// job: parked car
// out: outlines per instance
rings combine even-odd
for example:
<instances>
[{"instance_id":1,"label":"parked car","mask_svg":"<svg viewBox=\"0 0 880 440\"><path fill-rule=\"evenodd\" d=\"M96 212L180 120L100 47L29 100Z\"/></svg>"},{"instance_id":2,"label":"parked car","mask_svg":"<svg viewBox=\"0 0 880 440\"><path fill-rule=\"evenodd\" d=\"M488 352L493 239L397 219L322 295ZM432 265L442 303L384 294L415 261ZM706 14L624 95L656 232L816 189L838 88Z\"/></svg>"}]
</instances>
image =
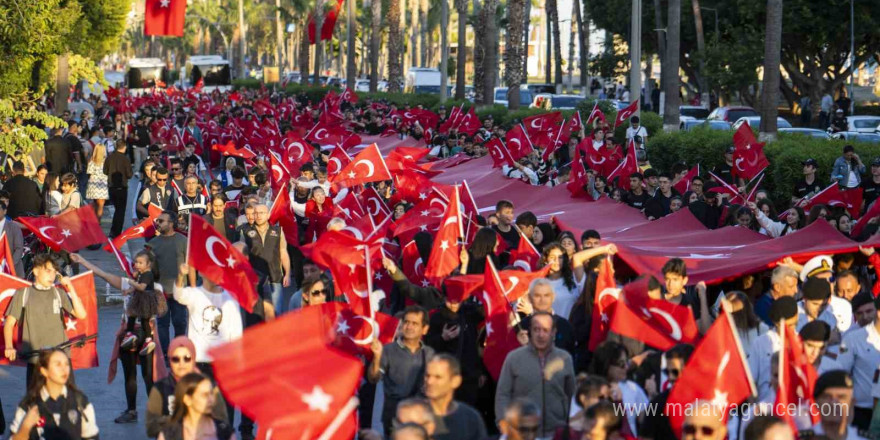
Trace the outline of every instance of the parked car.
<instances>
[{"instance_id":1,"label":"parked car","mask_svg":"<svg viewBox=\"0 0 880 440\"><path fill-rule=\"evenodd\" d=\"M441 90L441 73L438 69L424 68L420 68L412 67L406 74L404 86L404 93L422 93L435 94L439 95Z\"/></svg>"},{"instance_id":2,"label":"parked car","mask_svg":"<svg viewBox=\"0 0 880 440\"><path fill-rule=\"evenodd\" d=\"M710 111L708 108L700 106L694 106L685 105L679 106L680 122L688 119L701 120L706 120L710 113Z\"/></svg>"},{"instance_id":3,"label":"parked car","mask_svg":"<svg viewBox=\"0 0 880 440\"><path fill-rule=\"evenodd\" d=\"M289 73L285 73L282 79L282 82L286 81L290 83L298 83L302 80L302 76L300 72L287 72Z\"/></svg>"},{"instance_id":4,"label":"parked car","mask_svg":"<svg viewBox=\"0 0 880 440\"><path fill-rule=\"evenodd\" d=\"M547 94L543 93L535 96L529 107L550 110L574 110L578 104L586 98L578 95L565 95Z\"/></svg>"},{"instance_id":5,"label":"parked car","mask_svg":"<svg viewBox=\"0 0 880 440\"><path fill-rule=\"evenodd\" d=\"M733 123L743 117L760 116L760 114L753 108L745 106L725 106L723 107L719 107L710 112L706 119L711 120L722 120L731 123Z\"/></svg>"},{"instance_id":6,"label":"parked car","mask_svg":"<svg viewBox=\"0 0 880 440\"><path fill-rule=\"evenodd\" d=\"M687 131L698 128L702 128L714 130L731 130L731 124L724 121L716 120L685 119L680 122L680 129L683 131Z\"/></svg>"},{"instance_id":7,"label":"parked car","mask_svg":"<svg viewBox=\"0 0 880 440\"><path fill-rule=\"evenodd\" d=\"M873 133L878 131L878 126L880 126L880 116L848 116L847 118L848 127L848 131L867 133Z\"/></svg>"},{"instance_id":8,"label":"parked car","mask_svg":"<svg viewBox=\"0 0 880 440\"><path fill-rule=\"evenodd\" d=\"M355 82L355 92L369 92L369 88L370 80L368 79L357 79ZM377 81L377 91L383 92L387 91L387 81Z\"/></svg>"},{"instance_id":9,"label":"parked car","mask_svg":"<svg viewBox=\"0 0 880 440\"><path fill-rule=\"evenodd\" d=\"M737 130L743 123L748 122L749 126L754 130L758 129L760 125L761 117L759 116L749 116L745 117L738 118L732 125L732 129ZM786 120L780 117L777 117L777 128L792 128L792 125Z\"/></svg>"},{"instance_id":10,"label":"parked car","mask_svg":"<svg viewBox=\"0 0 880 440\"><path fill-rule=\"evenodd\" d=\"M526 84L525 87L531 92L532 96L543 93L546 94L556 94L556 86L553 84Z\"/></svg>"},{"instance_id":11,"label":"parked car","mask_svg":"<svg viewBox=\"0 0 880 440\"><path fill-rule=\"evenodd\" d=\"M823 139L831 139L831 136L824 130L809 128L793 127L795 128L779 128L778 131L780 133L791 133Z\"/></svg>"},{"instance_id":12,"label":"parked car","mask_svg":"<svg viewBox=\"0 0 880 440\"><path fill-rule=\"evenodd\" d=\"M841 139L850 141L854 141L870 143L880 144L880 133L867 133L848 131L850 132L840 132L832 134L831 137L837 139Z\"/></svg>"},{"instance_id":13,"label":"parked car","mask_svg":"<svg viewBox=\"0 0 880 440\"><path fill-rule=\"evenodd\" d=\"M508 104L507 95L508 87L496 87L494 90L494 104L506 106L507 108ZM532 101L532 94L526 87L522 86L520 89L520 107L526 107L530 105Z\"/></svg>"}]
</instances>

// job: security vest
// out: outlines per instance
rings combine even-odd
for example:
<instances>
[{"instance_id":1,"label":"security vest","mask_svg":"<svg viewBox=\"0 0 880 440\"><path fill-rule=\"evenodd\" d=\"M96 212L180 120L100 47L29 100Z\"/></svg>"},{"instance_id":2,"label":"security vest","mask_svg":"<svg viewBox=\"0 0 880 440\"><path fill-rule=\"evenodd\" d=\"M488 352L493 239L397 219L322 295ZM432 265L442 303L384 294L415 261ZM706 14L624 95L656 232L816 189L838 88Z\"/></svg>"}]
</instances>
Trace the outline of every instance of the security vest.
<instances>
[{"instance_id":1,"label":"security vest","mask_svg":"<svg viewBox=\"0 0 880 440\"><path fill-rule=\"evenodd\" d=\"M279 226L269 226L264 238L258 233L256 225L243 227L242 234L249 251L249 261L255 271L264 276L268 275L271 283L280 283L283 275L282 270L280 252L280 246L282 234Z\"/></svg>"},{"instance_id":2,"label":"security vest","mask_svg":"<svg viewBox=\"0 0 880 440\"><path fill-rule=\"evenodd\" d=\"M199 193L193 198L191 198L185 194L182 195L177 198L177 208L178 214L188 215L194 213L197 215L202 216L207 212L207 199L204 195Z\"/></svg>"}]
</instances>

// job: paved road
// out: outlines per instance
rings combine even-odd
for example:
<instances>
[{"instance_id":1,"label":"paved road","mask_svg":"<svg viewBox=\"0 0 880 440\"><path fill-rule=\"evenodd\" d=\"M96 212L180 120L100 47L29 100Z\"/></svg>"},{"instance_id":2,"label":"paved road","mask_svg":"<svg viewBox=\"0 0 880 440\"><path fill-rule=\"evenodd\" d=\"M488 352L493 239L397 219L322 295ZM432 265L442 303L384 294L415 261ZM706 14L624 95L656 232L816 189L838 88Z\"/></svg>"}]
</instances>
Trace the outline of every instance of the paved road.
<instances>
[{"instance_id":1,"label":"paved road","mask_svg":"<svg viewBox=\"0 0 880 440\"><path fill-rule=\"evenodd\" d=\"M99 336L97 341L100 367L87 370L78 370L75 374L77 384L86 394L94 405L102 439L142 440L147 438L143 422L147 396L141 379L138 383L138 397L137 406L139 417L138 424L116 424L112 421L126 407L121 364L116 379L112 384L107 384L107 369L111 351L111 343L119 326L122 309L121 305L113 300L119 297L119 292L106 284L102 279L96 277L96 287L99 304L108 303L99 308ZM11 421L17 405L25 393L25 368L0 367L0 397L7 422ZM84 250L79 253L106 271L121 273L119 266L112 255L102 250L92 251ZM108 207L101 218L105 233L109 231L113 208ZM143 240L133 240L127 244L131 254L142 248ZM132 180L129 197L129 210L136 190L136 181ZM126 227L132 224L127 216Z\"/></svg>"}]
</instances>

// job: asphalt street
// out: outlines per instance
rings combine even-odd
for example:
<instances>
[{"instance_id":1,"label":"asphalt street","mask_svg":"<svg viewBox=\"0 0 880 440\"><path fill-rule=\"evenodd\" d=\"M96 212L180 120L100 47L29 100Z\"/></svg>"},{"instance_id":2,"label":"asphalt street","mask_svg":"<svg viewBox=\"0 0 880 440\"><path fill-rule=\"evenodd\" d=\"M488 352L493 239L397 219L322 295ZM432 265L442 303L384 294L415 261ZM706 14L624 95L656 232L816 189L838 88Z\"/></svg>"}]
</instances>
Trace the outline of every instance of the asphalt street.
<instances>
[{"instance_id":1,"label":"asphalt street","mask_svg":"<svg viewBox=\"0 0 880 440\"><path fill-rule=\"evenodd\" d=\"M102 279L96 277L95 282L99 308L99 333L97 345L99 356L99 367L74 372L76 383L86 394L95 407L101 437L105 439L117 439L136 440L147 439L144 423L147 395L141 379L138 380L138 424L117 424L113 421L126 407L121 364L119 365L116 380L111 384L107 384L107 374L112 345L123 312L120 299L120 292L106 284ZM0 398L7 423L11 422L15 409L25 392L25 368L0 366ZM112 255L102 250L91 251L84 249L79 253L106 271L121 274L122 270ZM105 232L109 231L113 211L113 207L106 207L101 220ZM143 240L131 240L122 252L131 251L129 255L143 248ZM129 205L125 211L128 215L136 191L137 181L132 179L129 189ZM131 226L130 216L126 215L126 227ZM9 435L7 426L1 439Z\"/></svg>"}]
</instances>

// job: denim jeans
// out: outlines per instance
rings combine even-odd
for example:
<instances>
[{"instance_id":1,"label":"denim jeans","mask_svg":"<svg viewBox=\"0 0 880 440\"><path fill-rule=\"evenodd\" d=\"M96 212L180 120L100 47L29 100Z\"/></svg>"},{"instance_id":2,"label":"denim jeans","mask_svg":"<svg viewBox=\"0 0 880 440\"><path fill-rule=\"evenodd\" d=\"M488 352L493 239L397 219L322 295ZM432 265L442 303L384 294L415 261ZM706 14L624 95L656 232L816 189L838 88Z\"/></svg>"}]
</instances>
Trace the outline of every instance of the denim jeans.
<instances>
[{"instance_id":1,"label":"denim jeans","mask_svg":"<svg viewBox=\"0 0 880 440\"><path fill-rule=\"evenodd\" d=\"M172 298L167 298L168 311L164 316L157 318L157 329L159 338L163 352L167 353L168 346L170 342L170 327L173 326L175 336L185 336L187 331L188 309Z\"/></svg>"}]
</instances>

